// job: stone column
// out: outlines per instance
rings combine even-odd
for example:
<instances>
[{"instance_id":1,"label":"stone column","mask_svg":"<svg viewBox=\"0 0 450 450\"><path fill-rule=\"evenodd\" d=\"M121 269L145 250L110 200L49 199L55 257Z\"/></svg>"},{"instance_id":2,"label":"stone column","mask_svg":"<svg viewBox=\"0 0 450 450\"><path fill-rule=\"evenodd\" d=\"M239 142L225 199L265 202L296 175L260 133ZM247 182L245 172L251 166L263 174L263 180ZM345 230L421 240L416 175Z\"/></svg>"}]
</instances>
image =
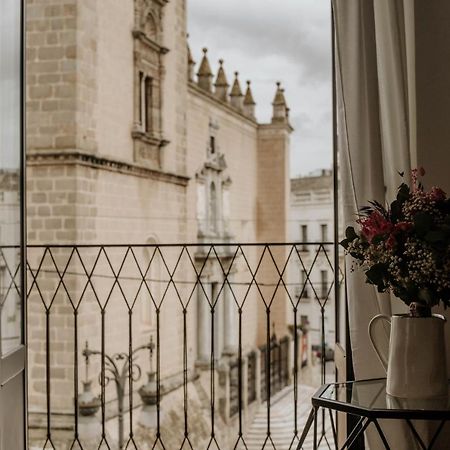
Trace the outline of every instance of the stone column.
<instances>
[{"instance_id":1,"label":"stone column","mask_svg":"<svg viewBox=\"0 0 450 450\"><path fill-rule=\"evenodd\" d=\"M210 359L211 343L211 315L210 306L208 300L205 296L205 292L211 301L212 296L211 294L212 286L205 277L201 281L203 288L199 286L197 289L197 302L198 324L197 349L197 362L201 364L208 364Z\"/></svg>"},{"instance_id":2,"label":"stone column","mask_svg":"<svg viewBox=\"0 0 450 450\"><path fill-rule=\"evenodd\" d=\"M224 352L229 355L236 354L238 350L238 319L239 321L237 306L232 293L227 282L224 287L223 295L224 313ZM228 280L232 285L233 275L229 273Z\"/></svg>"},{"instance_id":3,"label":"stone column","mask_svg":"<svg viewBox=\"0 0 450 450\"><path fill-rule=\"evenodd\" d=\"M224 333L226 333L226 327L224 330L224 291L223 289L216 303L214 313L214 343L215 359L218 360L220 359L224 350ZM219 292L221 288L221 284L217 283L212 283L212 302L215 302Z\"/></svg>"}]
</instances>

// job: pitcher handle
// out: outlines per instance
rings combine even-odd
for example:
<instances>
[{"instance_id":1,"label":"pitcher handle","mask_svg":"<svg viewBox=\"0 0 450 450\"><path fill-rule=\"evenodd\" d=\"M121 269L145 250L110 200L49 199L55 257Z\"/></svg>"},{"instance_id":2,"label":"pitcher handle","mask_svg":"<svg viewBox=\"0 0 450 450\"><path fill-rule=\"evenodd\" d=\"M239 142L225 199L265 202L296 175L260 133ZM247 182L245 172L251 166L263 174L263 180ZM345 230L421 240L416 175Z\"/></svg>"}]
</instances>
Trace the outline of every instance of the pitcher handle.
<instances>
[{"instance_id":1,"label":"pitcher handle","mask_svg":"<svg viewBox=\"0 0 450 450\"><path fill-rule=\"evenodd\" d=\"M380 320L384 320L388 322L390 327L391 323L391 319L388 315L380 314L374 317L373 317L369 324L368 329L370 339L373 347L380 361L386 372L388 368L388 354L382 351L381 350L376 341L374 333L374 324Z\"/></svg>"}]
</instances>

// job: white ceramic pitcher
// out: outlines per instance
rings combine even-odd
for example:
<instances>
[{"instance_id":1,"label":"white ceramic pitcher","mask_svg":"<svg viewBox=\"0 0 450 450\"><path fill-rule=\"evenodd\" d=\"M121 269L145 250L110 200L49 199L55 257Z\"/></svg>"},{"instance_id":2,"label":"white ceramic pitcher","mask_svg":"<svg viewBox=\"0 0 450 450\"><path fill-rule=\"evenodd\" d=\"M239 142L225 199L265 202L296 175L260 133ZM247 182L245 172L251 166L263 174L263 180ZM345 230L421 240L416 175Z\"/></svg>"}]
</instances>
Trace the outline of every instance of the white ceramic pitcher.
<instances>
[{"instance_id":1,"label":"white ceramic pitcher","mask_svg":"<svg viewBox=\"0 0 450 450\"><path fill-rule=\"evenodd\" d=\"M374 317L369 324L368 331L373 346L381 362L387 373L387 382L386 393L396 397L414 399L448 396L448 387L444 332L445 318L437 314L430 317L411 317L407 315L395 315L391 317L381 314ZM375 324L383 320L388 322L391 328L388 354L382 350L376 334Z\"/></svg>"}]
</instances>

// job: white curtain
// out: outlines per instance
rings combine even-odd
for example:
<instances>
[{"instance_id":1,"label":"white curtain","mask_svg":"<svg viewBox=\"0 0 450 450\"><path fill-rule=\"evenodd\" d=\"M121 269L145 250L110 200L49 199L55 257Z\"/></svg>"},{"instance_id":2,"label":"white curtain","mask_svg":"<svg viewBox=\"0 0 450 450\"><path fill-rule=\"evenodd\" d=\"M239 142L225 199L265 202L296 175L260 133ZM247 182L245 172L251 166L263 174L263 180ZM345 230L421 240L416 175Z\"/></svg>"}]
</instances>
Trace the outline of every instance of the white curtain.
<instances>
[{"instance_id":1,"label":"white curtain","mask_svg":"<svg viewBox=\"0 0 450 450\"><path fill-rule=\"evenodd\" d=\"M338 121L338 140L344 221L348 225L353 224L358 209L370 200L376 200L382 203L393 198L401 181L398 171L409 174L416 150L415 133L414 30L413 2L408 0L333 0L333 9L336 33L336 74ZM367 330L370 319L377 314L399 312L403 307L401 302L386 295L377 294L373 287L365 284L365 277L359 271L348 273L350 334L356 379L374 378L386 375L371 346ZM411 450L416 448L405 425L399 422L382 425L392 449L400 450ZM371 449L384 448L376 433L369 430L366 436ZM384 345L388 346L388 333L386 329Z\"/></svg>"}]
</instances>

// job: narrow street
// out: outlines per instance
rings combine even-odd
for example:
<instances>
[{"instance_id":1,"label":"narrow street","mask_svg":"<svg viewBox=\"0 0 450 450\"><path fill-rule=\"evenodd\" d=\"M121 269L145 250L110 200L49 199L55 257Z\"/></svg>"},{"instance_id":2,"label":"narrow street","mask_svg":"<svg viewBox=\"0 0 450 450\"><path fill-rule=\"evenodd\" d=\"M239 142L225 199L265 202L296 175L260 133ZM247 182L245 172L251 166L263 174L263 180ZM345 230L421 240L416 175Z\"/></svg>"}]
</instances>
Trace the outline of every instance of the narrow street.
<instances>
[{"instance_id":1,"label":"narrow street","mask_svg":"<svg viewBox=\"0 0 450 450\"><path fill-rule=\"evenodd\" d=\"M245 436L245 442L248 450L260 450L264 449L277 450L297 450L298 439L294 439L294 430L295 426L294 419L294 390L292 385L287 387L272 398L271 409L271 432L272 444L269 439L265 442L267 434L267 406L265 402L261 405L253 423ZM303 368L299 374L299 380L297 406L297 424L299 438L304 428L311 408L311 398L320 386L321 370L320 364L316 363ZM326 364L326 382L331 384L334 380L334 362L329 360ZM327 416L325 425L326 437L332 448L332 434L331 425ZM313 433L312 428L305 442L302 450L309 450L313 448ZM324 438L319 448L320 450L329 448ZM322 418L320 414L318 427L319 435L322 429L321 420ZM239 450L246 448L242 445Z\"/></svg>"},{"instance_id":2,"label":"narrow street","mask_svg":"<svg viewBox=\"0 0 450 450\"><path fill-rule=\"evenodd\" d=\"M272 397L270 429L272 442L267 438L267 407L266 402L262 404L257 414L253 423L245 437L246 448L242 444L238 449L257 450L267 449L286 450L296 450L298 442L298 438L294 440L294 417L295 413L294 406L294 393L293 386L288 386L273 398ZM308 417L311 407L310 399L316 390L316 388L304 385L299 385L298 393L297 424L300 436ZM330 448L326 442L324 438L318 448L321 450L332 448L332 434L331 425L327 416L325 423L325 433L329 443L330 443ZM313 431L311 428L302 450L311 450L313 447ZM319 414L319 423L318 425L319 435L322 428L321 421L321 414Z\"/></svg>"}]
</instances>

